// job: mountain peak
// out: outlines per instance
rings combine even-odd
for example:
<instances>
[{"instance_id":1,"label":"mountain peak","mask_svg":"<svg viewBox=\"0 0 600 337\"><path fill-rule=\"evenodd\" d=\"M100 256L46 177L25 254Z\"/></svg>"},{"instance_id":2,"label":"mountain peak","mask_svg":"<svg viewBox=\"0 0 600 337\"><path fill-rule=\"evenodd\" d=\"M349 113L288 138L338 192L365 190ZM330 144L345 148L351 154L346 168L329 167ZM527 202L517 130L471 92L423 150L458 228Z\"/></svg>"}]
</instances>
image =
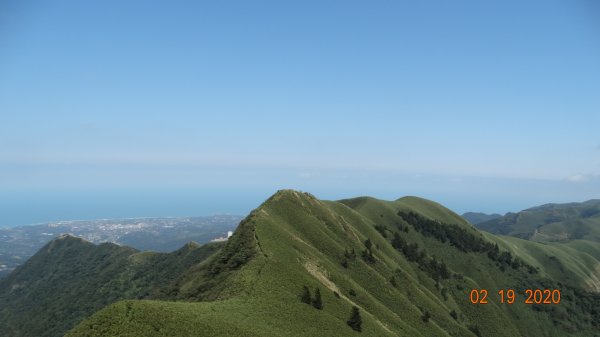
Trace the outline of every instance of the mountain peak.
<instances>
[{"instance_id":1,"label":"mountain peak","mask_svg":"<svg viewBox=\"0 0 600 337\"><path fill-rule=\"evenodd\" d=\"M271 200L269 199L277 200L282 198L286 198L307 199L305 198L316 200L315 196L307 192L304 192L291 189L282 189L280 190L279 190L268 199Z\"/></svg>"},{"instance_id":2,"label":"mountain peak","mask_svg":"<svg viewBox=\"0 0 600 337\"><path fill-rule=\"evenodd\" d=\"M82 238L78 237L77 237L68 233L64 233L66 234L62 234L55 238L54 240L68 240L83 241L87 241Z\"/></svg>"},{"instance_id":3,"label":"mountain peak","mask_svg":"<svg viewBox=\"0 0 600 337\"><path fill-rule=\"evenodd\" d=\"M90 246L94 246L94 244L82 238L74 236L70 234L61 234L61 235L52 240L46 244L45 248L43 248L39 251L45 251L49 253L54 249L60 247L66 247L75 245Z\"/></svg>"}]
</instances>

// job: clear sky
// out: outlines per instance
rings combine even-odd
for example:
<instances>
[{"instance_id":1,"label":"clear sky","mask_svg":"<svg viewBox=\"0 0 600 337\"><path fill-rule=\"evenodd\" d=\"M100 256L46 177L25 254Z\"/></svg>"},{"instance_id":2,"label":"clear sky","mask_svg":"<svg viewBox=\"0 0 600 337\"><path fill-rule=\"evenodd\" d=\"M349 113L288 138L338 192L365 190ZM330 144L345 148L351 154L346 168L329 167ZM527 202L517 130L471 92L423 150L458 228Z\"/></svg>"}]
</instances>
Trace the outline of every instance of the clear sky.
<instances>
[{"instance_id":1,"label":"clear sky","mask_svg":"<svg viewBox=\"0 0 600 337\"><path fill-rule=\"evenodd\" d=\"M600 197L600 7L594 0L485 1L267 1L0 1L0 226L21 222L96 217L212 214L216 212L246 213L280 187L306 190L322 198L334 199L366 194L388 199L414 194L435 200L457 211L507 212L549 202L581 201Z\"/></svg>"}]
</instances>

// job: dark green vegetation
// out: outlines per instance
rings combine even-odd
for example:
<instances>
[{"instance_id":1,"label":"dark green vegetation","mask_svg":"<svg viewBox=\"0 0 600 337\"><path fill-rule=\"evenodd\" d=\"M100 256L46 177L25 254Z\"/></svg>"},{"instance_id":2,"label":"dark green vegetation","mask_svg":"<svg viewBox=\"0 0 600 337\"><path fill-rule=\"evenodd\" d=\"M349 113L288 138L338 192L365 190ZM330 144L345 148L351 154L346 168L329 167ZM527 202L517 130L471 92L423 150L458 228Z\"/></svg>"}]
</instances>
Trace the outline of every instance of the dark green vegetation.
<instances>
[{"instance_id":1,"label":"dark green vegetation","mask_svg":"<svg viewBox=\"0 0 600 337\"><path fill-rule=\"evenodd\" d=\"M502 215L498 214L489 214L477 212L469 212L462 214L462 217L468 221L470 223L474 225L477 225L484 222L496 219L502 217Z\"/></svg>"},{"instance_id":2,"label":"dark green vegetation","mask_svg":"<svg viewBox=\"0 0 600 337\"><path fill-rule=\"evenodd\" d=\"M353 305L352 310L350 317L347 322L348 325L354 330L359 332L362 331L362 320L361 318L359 309L355 306L354 307Z\"/></svg>"},{"instance_id":3,"label":"dark green vegetation","mask_svg":"<svg viewBox=\"0 0 600 337\"><path fill-rule=\"evenodd\" d=\"M306 193L286 190L275 194L247 217L224 247L202 262L189 263L144 291L142 295L126 297L145 299L120 301L107 306L73 328L66 336L353 336L595 336L600 328L600 297L591 291L599 284L600 250L597 243L541 243L480 232L459 216L438 204L420 198L408 197L391 202L365 197L336 201L321 201ZM559 289L564 293L559 305L525 305L524 291L537 288ZM471 289L488 289L490 305L473 305L468 300ZM497 291L509 288L517 290L517 300L514 305L501 304ZM104 282L89 288L97 289Z\"/></svg>"},{"instance_id":4,"label":"dark green vegetation","mask_svg":"<svg viewBox=\"0 0 600 337\"><path fill-rule=\"evenodd\" d=\"M465 252L473 252L486 253L489 259L496 262L502 271L509 266L515 269L522 268L530 273L536 273L537 271L533 266L525 264L521 259L515 257L508 251L504 251L500 252L498 245L487 240L480 235L469 230L456 225L445 223L422 216L417 213L400 211L398 214L402 219L415 228L418 232L427 237L433 237L443 243L447 242L461 251ZM418 262L422 269L429 271L433 278L437 280L441 278L447 279L451 276L446 265L442 262L436 261L435 257L427 260L425 251L420 251L417 244L407 244L405 240L396 232L392 241L392 245L399 250L411 261Z\"/></svg>"},{"instance_id":5,"label":"dark green vegetation","mask_svg":"<svg viewBox=\"0 0 600 337\"><path fill-rule=\"evenodd\" d=\"M211 244L203 246L191 243L172 253L139 252L132 248L109 244L94 245L81 239L66 235L50 242L31 258L7 277L0 281L0 330L3 336L60 336L84 318L107 305L119 300L144 298L153 295L154 291L171 282L174 278L192 265L198 263L216 251L220 245Z\"/></svg>"},{"instance_id":6,"label":"dark green vegetation","mask_svg":"<svg viewBox=\"0 0 600 337\"><path fill-rule=\"evenodd\" d=\"M582 203L549 204L527 209L517 213L509 213L502 217L478 224L478 228L495 234L508 235L535 241L550 241L587 240L600 242L600 200L590 200Z\"/></svg>"}]
</instances>

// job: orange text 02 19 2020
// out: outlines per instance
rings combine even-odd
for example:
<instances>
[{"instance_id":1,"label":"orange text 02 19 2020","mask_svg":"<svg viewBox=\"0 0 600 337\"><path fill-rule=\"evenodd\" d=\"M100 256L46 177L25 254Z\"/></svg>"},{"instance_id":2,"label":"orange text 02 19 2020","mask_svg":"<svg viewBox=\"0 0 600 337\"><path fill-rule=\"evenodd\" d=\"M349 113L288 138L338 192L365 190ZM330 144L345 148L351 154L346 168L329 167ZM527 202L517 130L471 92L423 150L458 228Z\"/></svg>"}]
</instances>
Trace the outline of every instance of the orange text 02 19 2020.
<instances>
[{"instance_id":1,"label":"orange text 02 19 2020","mask_svg":"<svg viewBox=\"0 0 600 337\"><path fill-rule=\"evenodd\" d=\"M559 304L561 299L561 292L557 289L525 289L525 291L519 294L513 289L500 289L497 293L497 298L500 303L513 304L517 301L517 297L522 298L524 304ZM469 294L469 299L472 304L486 304L490 303L490 292L485 289L472 289Z\"/></svg>"}]
</instances>

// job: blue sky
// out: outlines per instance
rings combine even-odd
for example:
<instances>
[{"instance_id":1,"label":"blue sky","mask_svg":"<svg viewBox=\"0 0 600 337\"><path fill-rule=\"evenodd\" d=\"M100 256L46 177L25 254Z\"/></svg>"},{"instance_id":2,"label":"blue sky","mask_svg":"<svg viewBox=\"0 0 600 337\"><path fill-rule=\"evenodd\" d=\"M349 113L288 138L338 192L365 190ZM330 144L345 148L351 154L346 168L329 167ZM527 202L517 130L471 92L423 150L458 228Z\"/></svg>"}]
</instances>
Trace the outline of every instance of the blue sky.
<instances>
[{"instance_id":1,"label":"blue sky","mask_svg":"<svg viewBox=\"0 0 600 337\"><path fill-rule=\"evenodd\" d=\"M192 215L219 212L244 213L279 188L294 188L314 192L318 197L334 199L365 194L391 199L410 194L434 199L460 212L467 210L505 212L547 202L580 201L600 196L600 6L591 0L547 1L304 1L293 4L276 1L155 1L150 3L141 1L3 1L0 5L0 194L8 224L33 211L42 222L46 200L65 212L54 212L50 219L84 217L67 205L78 198L85 209L97 210L88 216ZM125 209L133 194L153 195L160 209L131 203L131 213ZM124 210L116 213L110 202Z\"/></svg>"}]
</instances>

